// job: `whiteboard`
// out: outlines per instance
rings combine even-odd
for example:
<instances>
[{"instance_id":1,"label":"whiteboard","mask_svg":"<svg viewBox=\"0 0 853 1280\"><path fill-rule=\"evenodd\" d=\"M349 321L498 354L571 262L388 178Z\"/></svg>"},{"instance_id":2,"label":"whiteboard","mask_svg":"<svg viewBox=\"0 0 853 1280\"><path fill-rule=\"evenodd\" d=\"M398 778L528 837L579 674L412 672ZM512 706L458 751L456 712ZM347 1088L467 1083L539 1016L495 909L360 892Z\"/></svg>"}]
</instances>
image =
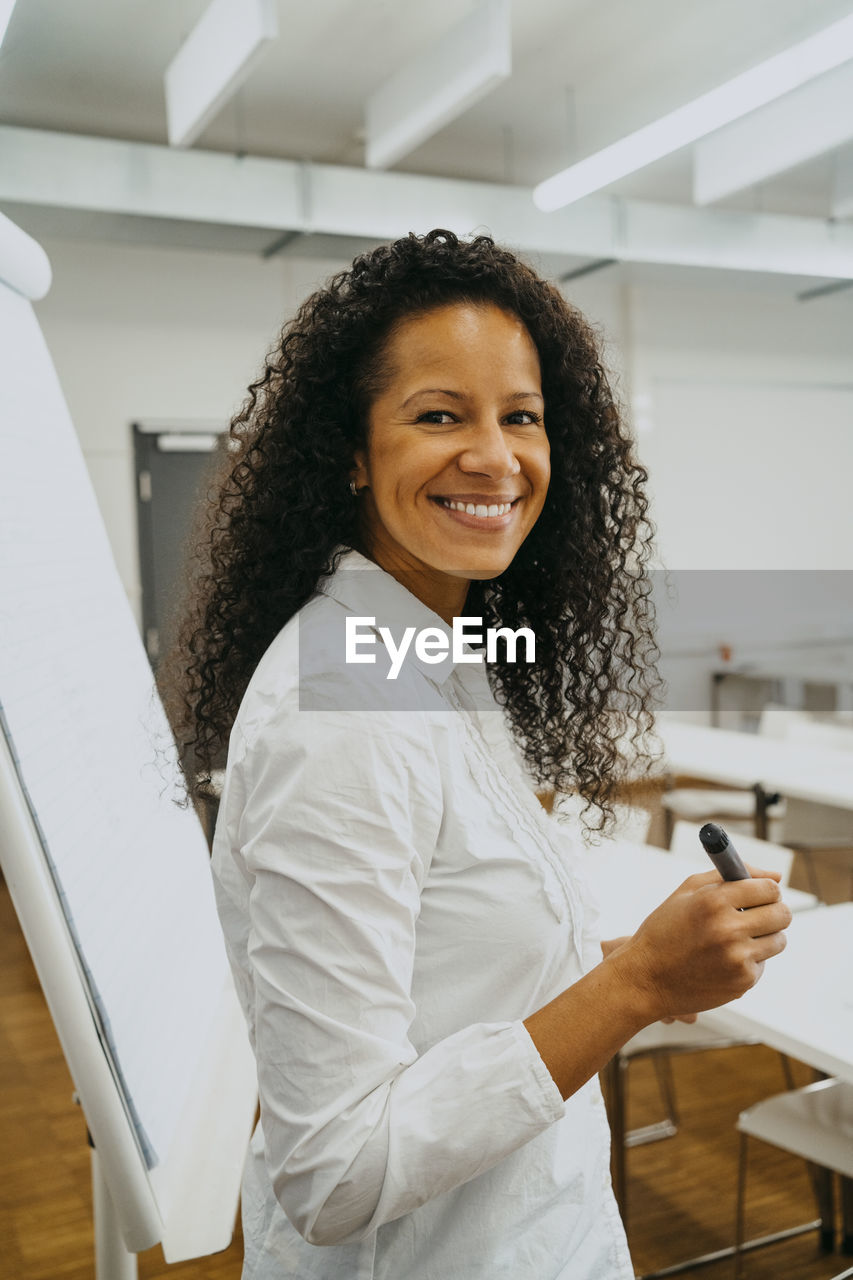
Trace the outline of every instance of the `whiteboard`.
<instances>
[{"instance_id":1,"label":"whiteboard","mask_svg":"<svg viewBox=\"0 0 853 1280\"><path fill-rule=\"evenodd\" d=\"M193 810L175 805L177 770L172 742L145 654L113 560L81 452L47 349L27 297L0 282L0 813L3 866L130 1249L139 1250L161 1240L170 1260L225 1247L228 1243L255 1102L254 1064L231 980L215 909L206 841ZM0 224L0 280L9 280L2 256L11 223Z\"/></svg>"}]
</instances>

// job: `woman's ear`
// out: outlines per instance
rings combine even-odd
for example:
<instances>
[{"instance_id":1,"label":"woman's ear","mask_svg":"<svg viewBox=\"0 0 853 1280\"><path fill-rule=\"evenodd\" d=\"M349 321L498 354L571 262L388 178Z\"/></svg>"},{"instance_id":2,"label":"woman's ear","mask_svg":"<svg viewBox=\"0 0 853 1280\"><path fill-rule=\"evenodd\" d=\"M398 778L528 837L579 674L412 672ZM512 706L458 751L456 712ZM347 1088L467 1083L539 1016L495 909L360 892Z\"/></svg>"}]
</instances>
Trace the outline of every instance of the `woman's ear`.
<instances>
[{"instance_id":1,"label":"woman's ear","mask_svg":"<svg viewBox=\"0 0 853 1280\"><path fill-rule=\"evenodd\" d=\"M351 472L351 479L358 490L369 485L366 455L364 450L359 449L354 452L354 466Z\"/></svg>"}]
</instances>

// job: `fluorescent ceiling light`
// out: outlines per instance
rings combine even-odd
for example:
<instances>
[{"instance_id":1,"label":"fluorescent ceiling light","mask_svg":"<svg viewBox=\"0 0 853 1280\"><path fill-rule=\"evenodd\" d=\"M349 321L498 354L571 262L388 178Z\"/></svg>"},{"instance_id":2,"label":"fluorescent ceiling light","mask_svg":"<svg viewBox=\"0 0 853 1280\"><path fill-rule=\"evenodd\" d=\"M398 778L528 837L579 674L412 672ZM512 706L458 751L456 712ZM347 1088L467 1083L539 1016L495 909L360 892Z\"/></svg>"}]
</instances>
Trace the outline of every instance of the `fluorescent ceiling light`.
<instances>
[{"instance_id":1,"label":"fluorescent ceiling light","mask_svg":"<svg viewBox=\"0 0 853 1280\"><path fill-rule=\"evenodd\" d=\"M510 0L485 0L459 24L449 31L427 50L406 64L367 100L365 113L366 135L366 166L372 169L389 167L467 109L510 75L511 67L511 23Z\"/></svg>"},{"instance_id":2,"label":"fluorescent ceiling light","mask_svg":"<svg viewBox=\"0 0 853 1280\"><path fill-rule=\"evenodd\" d=\"M0 0L0 45L2 45L15 3L15 0Z\"/></svg>"},{"instance_id":3,"label":"fluorescent ceiling light","mask_svg":"<svg viewBox=\"0 0 853 1280\"><path fill-rule=\"evenodd\" d=\"M853 58L853 18L851 14L814 35L765 61L539 184L533 191L535 205L544 211L551 211L578 200L699 139Z\"/></svg>"},{"instance_id":4,"label":"fluorescent ceiling light","mask_svg":"<svg viewBox=\"0 0 853 1280\"><path fill-rule=\"evenodd\" d=\"M853 62L849 62L697 142L693 155L694 171L693 199L696 204L705 205L747 188L843 145L853 138Z\"/></svg>"},{"instance_id":5,"label":"fluorescent ceiling light","mask_svg":"<svg viewBox=\"0 0 853 1280\"><path fill-rule=\"evenodd\" d=\"M166 70L165 85L169 141L172 146L190 146L244 81L268 42L279 34L275 0L213 0Z\"/></svg>"}]
</instances>

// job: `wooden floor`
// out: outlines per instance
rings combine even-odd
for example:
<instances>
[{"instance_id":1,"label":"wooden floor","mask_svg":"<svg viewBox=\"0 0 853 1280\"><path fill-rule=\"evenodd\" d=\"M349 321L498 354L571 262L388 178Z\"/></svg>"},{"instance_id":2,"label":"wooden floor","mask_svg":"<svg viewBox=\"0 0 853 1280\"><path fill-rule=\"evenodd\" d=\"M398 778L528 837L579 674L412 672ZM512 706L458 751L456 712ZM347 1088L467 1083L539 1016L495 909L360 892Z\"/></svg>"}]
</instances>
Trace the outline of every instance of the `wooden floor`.
<instances>
[{"instance_id":1,"label":"wooden floor","mask_svg":"<svg viewBox=\"0 0 853 1280\"><path fill-rule=\"evenodd\" d=\"M0 881L0 1200L0 1280L94 1280L94 1259L89 1154L82 1111L72 1101L73 1085L4 882ZM138 1256L140 1280L240 1280L242 1251L239 1234L226 1252L186 1264L167 1266L159 1246Z\"/></svg>"},{"instance_id":2,"label":"wooden floor","mask_svg":"<svg viewBox=\"0 0 853 1280\"><path fill-rule=\"evenodd\" d=\"M80 1111L72 1102L72 1084L4 884L0 884L0 1276L4 1280L90 1280L94 1275L91 1198L85 1128ZM662 1267L681 1258L727 1246L732 1240L736 1157L734 1119L744 1106L784 1087L777 1056L762 1046L694 1055L675 1062L683 1129L676 1138L629 1151L629 1236L637 1271ZM750 1169L748 1232L754 1234L785 1227L815 1216L803 1164L793 1158L755 1143ZM826 1280L844 1269L845 1259L818 1254L815 1233L748 1256L743 1280ZM238 1280L242 1266L239 1233L227 1252L187 1264L166 1267L159 1247L139 1256L141 1280ZM641 1124L658 1118L660 1105L648 1063L631 1068L630 1124ZM733 1263L726 1261L688 1273L712 1280L729 1280ZM810 1070L796 1063L798 1084L811 1080Z\"/></svg>"}]
</instances>

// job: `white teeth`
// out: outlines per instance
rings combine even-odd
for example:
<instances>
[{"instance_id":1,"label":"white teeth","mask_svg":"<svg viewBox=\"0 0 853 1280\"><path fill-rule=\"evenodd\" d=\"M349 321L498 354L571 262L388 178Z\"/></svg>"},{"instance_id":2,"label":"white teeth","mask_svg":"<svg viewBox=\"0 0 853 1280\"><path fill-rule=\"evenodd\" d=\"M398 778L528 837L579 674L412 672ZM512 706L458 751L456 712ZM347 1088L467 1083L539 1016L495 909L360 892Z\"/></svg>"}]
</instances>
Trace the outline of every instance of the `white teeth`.
<instances>
[{"instance_id":1,"label":"white teeth","mask_svg":"<svg viewBox=\"0 0 853 1280\"><path fill-rule=\"evenodd\" d=\"M442 504L449 509L458 511L481 518L496 517L505 515L512 509L512 502L488 505L468 503L443 499Z\"/></svg>"}]
</instances>

